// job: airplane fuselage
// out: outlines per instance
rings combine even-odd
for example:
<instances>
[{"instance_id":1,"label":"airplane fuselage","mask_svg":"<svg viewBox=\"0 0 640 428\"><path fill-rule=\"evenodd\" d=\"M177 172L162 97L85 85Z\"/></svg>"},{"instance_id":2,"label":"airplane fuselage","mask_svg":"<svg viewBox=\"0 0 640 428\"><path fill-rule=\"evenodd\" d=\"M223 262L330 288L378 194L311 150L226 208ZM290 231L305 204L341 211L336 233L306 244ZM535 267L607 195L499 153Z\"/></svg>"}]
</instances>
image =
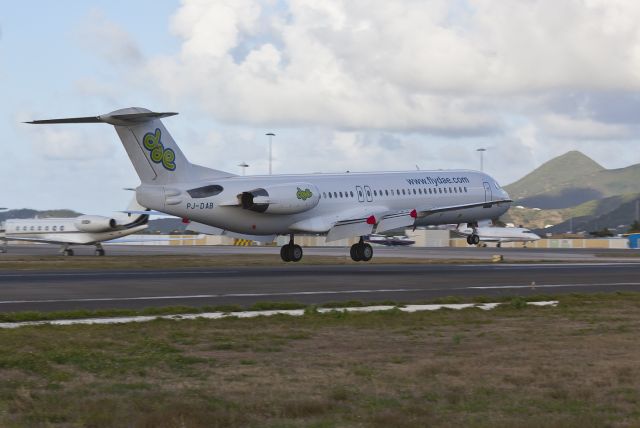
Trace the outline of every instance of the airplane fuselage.
<instances>
[{"instance_id":1,"label":"airplane fuselage","mask_svg":"<svg viewBox=\"0 0 640 428\"><path fill-rule=\"evenodd\" d=\"M385 211L418 210L423 211L433 207L454 206L509 198L492 177L480 172L464 170L449 170L444 171L424 171L324 174L233 177L158 186L144 184L137 188L137 202L146 207L198 222L239 233L255 235L285 234L301 231L322 233L328 231L340 215L344 219L345 212L352 212L352 216L365 216L369 213ZM510 203L504 203L436 213L416 218L416 225L431 225L470 222L480 219L492 219L498 217L508 210ZM242 194L258 189L276 189L280 196L275 202L271 196L262 196L267 205L266 212L242 205ZM260 192L254 192L256 200L260 206ZM304 204L312 198L318 198L314 203ZM193 191L209 187L202 193ZM274 209L275 213L269 213L269 209Z\"/></svg>"}]
</instances>

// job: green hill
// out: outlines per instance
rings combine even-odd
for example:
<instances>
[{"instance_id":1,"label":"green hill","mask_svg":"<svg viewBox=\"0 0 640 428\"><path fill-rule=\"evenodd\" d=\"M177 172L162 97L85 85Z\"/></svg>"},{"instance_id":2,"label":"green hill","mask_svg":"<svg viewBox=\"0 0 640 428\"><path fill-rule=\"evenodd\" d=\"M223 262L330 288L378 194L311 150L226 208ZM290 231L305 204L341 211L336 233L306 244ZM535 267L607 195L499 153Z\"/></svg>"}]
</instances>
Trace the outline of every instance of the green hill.
<instances>
[{"instance_id":1,"label":"green hill","mask_svg":"<svg viewBox=\"0 0 640 428\"><path fill-rule=\"evenodd\" d=\"M517 205L547 209L559 209L573 207L586 202L612 196L638 192L640 188L640 164L618 169L607 170L587 156L577 151L571 151L547 162L521 179L505 187Z\"/></svg>"}]
</instances>

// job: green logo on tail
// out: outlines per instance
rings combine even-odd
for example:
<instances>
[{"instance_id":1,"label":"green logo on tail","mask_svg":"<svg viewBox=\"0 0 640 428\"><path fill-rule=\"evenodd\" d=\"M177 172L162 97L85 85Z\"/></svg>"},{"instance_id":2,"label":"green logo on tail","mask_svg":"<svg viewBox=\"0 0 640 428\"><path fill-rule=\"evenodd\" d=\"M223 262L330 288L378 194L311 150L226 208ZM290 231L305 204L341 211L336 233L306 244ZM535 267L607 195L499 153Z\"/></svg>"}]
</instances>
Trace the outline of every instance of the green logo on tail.
<instances>
[{"instance_id":1,"label":"green logo on tail","mask_svg":"<svg viewBox=\"0 0 640 428\"><path fill-rule=\"evenodd\" d=\"M303 190L298 187L297 190L297 195L296 193L297 198L302 200L305 201L313 196L313 193L308 188Z\"/></svg>"},{"instance_id":2,"label":"green logo on tail","mask_svg":"<svg viewBox=\"0 0 640 428\"><path fill-rule=\"evenodd\" d=\"M151 160L155 163L161 163L164 168L170 171L174 171L176 169L175 158L175 152L170 148L165 149L161 141L161 132L159 128L155 128L155 133L146 133L143 138L143 145L150 153Z\"/></svg>"}]
</instances>

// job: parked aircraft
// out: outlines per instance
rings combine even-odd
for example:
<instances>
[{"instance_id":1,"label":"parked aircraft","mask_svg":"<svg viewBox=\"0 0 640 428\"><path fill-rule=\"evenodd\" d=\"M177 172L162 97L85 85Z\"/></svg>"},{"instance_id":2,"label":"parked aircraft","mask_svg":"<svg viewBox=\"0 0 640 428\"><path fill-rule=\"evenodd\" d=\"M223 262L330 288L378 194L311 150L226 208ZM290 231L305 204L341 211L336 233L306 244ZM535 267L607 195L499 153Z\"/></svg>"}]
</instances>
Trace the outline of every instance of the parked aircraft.
<instances>
[{"instance_id":1,"label":"parked aircraft","mask_svg":"<svg viewBox=\"0 0 640 428\"><path fill-rule=\"evenodd\" d=\"M473 226L480 220L496 218L508 210L511 201L506 192L488 175L479 171L455 170L253 176L241 176L192 164L187 159L160 120L178 113L157 113L141 108L126 108L99 116L31 121L32 124L87 123L107 123L114 126L141 181L135 192L138 202L146 207L231 232L252 235L290 234L290 242L281 248L281 258L285 261L300 261L303 255L302 248L293 242L295 233L327 233L327 242L359 236L361 240L351 247L350 256L356 261L369 261L373 255L372 246L364 242L363 236L414 225L418 219L421 224L469 223Z\"/></svg>"},{"instance_id":2,"label":"parked aircraft","mask_svg":"<svg viewBox=\"0 0 640 428\"><path fill-rule=\"evenodd\" d=\"M0 240L4 240L4 246L0 248L0 252L7 252L7 241L26 241L58 244L62 245L60 252L67 257L74 254L70 246L75 245L95 245L95 256L105 256L105 250L100 243L133 234L147 228L149 216L145 214L132 215L119 212L110 217L95 215L84 215L73 218L12 219L5 221L0 227ZM145 208L138 205L135 200L129 206L129 210L139 210Z\"/></svg>"},{"instance_id":3,"label":"parked aircraft","mask_svg":"<svg viewBox=\"0 0 640 428\"><path fill-rule=\"evenodd\" d=\"M378 234L372 234L364 237L365 242L373 243L381 245L390 246L405 246L412 245L416 242L405 235L401 236L389 236Z\"/></svg>"},{"instance_id":4,"label":"parked aircraft","mask_svg":"<svg viewBox=\"0 0 640 428\"><path fill-rule=\"evenodd\" d=\"M457 227L454 232L466 237L468 245L476 245L481 242L496 242L498 247L505 242L525 242L536 241L540 239L538 235L525 228L515 227L493 227L483 226L475 228L470 227L466 224L462 224Z\"/></svg>"}]
</instances>

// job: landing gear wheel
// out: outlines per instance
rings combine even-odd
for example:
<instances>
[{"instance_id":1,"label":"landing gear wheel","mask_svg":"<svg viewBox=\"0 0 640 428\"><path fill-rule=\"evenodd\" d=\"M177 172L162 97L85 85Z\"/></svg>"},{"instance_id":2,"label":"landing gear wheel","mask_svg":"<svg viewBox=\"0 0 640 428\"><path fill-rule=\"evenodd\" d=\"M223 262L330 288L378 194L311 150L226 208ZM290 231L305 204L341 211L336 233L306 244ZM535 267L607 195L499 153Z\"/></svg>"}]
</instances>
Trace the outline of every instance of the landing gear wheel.
<instances>
[{"instance_id":1,"label":"landing gear wheel","mask_svg":"<svg viewBox=\"0 0 640 428\"><path fill-rule=\"evenodd\" d=\"M298 262L302 259L303 255L303 250L299 245L295 244L285 244L281 249L280 254L283 261L288 262Z\"/></svg>"},{"instance_id":2,"label":"landing gear wheel","mask_svg":"<svg viewBox=\"0 0 640 428\"><path fill-rule=\"evenodd\" d=\"M469 245L473 245L472 240L472 235L470 235L466 237L467 244Z\"/></svg>"},{"instance_id":3,"label":"landing gear wheel","mask_svg":"<svg viewBox=\"0 0 640 428\"><path fill-rule=\"evenodd\" d=\"M351 246L350 251L350 255L353 261L354 261L358 262L362 260L359 249L359 244L355 244Z\"/></svg>"},{"instance_id":4,"label":"landing gear wheel","mask_svg":"<svg viewBox=\"0 0 640 428\"><path fill-rule=\"evenodd\" d=\"M358 243L351 246L350 253L351 259L357 262L360 261L369 261L373 256L373 249L370 244L364 243Z\"/></svg>"},{"instance_id":5,"label":"landing gear wheel","mask_svg":"<svg viewBox=\"0 0 640 428\"><path fill-rule=\"evenodd\" d=\"M474 245L478 245L480 241L480 239L478 235L474 234L472 235L471 236L472 240L472 244Z\"/></svg>"},{"instance_id":6,"label":"landing gear wheel","mask_svg":"<svg viewBox=\"0 0 640 428\"><path fill-rule=\"evenodd\" d=\"M367 261L371 260L373 256L373 249L371 245L367 244L363 244L360 250L361 260L366 262Z\"/></svg>"},{"instance_id":7,"label":"landing gear wheel","mask_svg":"<svg viewBox=\"0 0 640 428\"><path fill-rule=\"evenodd\" d=\"M64 249L62 255L65 256L73 256L74 254L73 250L71 249Z\"/></svg>"},{"instance_id":8,"label":"landing gear wheel","mask_svg":"<svg viewBox=\"0 0 640 428\"><path fill-rule=\"evenodd\" d=\"M289 245L285 245L281 247L280 256L281 254L281 259L285 262L290 262L291 260L289 248Z\"/></svg>"},{"instance_id":9,"label":"landing gear wheel","mask_svg":"<svg viewBox=\"0 0 640 428\"><path fill-rule=\"evenodd\" d=\"M303 251L302 249L299 245L295 244L291 246L290 247L289 252L291 261L295 262L299 262L302 259L303 255Z\"/></svg>"},{"instance_id":10,"label":"landing gear wheel","mask_svg":"<svg viewBox=\"0 0 640 428\"><path fill-rule=\"evenodd\" d=\"M95 251L95 255L98 256L104 256L105 254L105 250L103 249L96 249Z\"/></svg>"}]
</instances>

